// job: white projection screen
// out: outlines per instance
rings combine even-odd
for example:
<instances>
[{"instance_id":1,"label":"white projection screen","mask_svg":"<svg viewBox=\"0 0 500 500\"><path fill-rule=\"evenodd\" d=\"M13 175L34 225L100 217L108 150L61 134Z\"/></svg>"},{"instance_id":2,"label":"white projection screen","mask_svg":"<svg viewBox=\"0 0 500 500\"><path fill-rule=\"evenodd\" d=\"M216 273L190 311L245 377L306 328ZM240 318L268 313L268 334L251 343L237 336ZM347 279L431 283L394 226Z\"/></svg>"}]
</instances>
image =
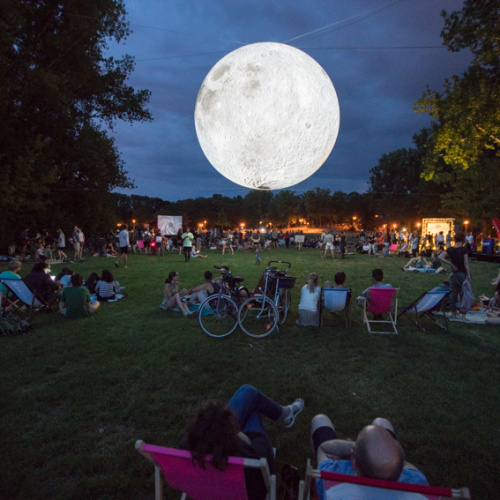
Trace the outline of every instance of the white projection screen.
<instances>
[{"instance_id":1,"label":"white projection screen","mask_svg":"<svg viewBox=\"0 0 500 500\"><path fill-rule=\"evenodd\" d=\"M172 236L177 234L180 228L182 232L182 216L171 216L159 215L157 225L158 223L158 228L162 235Z\"/></svg>"}]
</instances>

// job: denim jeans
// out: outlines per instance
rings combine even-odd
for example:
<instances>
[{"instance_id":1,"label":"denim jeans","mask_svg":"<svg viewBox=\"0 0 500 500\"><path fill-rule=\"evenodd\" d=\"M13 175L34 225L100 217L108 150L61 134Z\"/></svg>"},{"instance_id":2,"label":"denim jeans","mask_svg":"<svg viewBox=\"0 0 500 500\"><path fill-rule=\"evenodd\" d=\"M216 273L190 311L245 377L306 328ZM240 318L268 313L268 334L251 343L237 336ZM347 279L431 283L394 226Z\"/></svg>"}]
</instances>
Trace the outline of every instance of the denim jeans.
<instances>
[{"instance_id":1,"label":"denim jeans","mask_svg":"<svg viewBox=\"0 0 500 500\"><path fill-rule=\"evenodd\" d=\"M244 384L238 389L229 402L228 406L235 414L237 418L241 429L252 441L252 445L259 454L267 459L271 470L274 470L274 455L271 442L265 430L262 422L261 415L265 416L273 420L277 420L281 417L283 408L256 388L249 384Z\"/></svg>"}]
</instances>

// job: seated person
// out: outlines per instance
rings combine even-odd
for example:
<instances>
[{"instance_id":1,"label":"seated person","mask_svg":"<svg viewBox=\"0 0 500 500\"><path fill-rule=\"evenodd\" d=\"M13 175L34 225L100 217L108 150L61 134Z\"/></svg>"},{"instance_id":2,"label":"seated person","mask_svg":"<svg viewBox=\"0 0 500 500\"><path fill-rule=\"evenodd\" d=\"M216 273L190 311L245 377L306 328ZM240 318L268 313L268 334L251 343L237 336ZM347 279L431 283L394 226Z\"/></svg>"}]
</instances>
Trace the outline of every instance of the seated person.
<instances>
[{"instance_id":1,"label":"seated person","mask_svg":"<svg viewBox=\"0 0 500 500\"><path fill-rule=\"evenodd\" d=\"M364 303L367 302L367 307L369 300L369 291L371 287L376 288L392 288L392 284L383 284L383 269L372 269L372 278L373 284L362 292L361 296L357 298L358 306L363 307Z\"/></svg>"},{"instance_id":2,"label":"seated person","mask_svg":"<svg viewBox=\"0 0 500 500\"><path fill-rule=\"evenodd\" d=\"M291 405L283 406L277 403L249 384L245 384L238 389L226 406L217 401L208 401L203 403L195 418L189 426L181 445L192 454L193 461L203 468L206 455L212 455L212 464L216 469L225 470L229 456L236 456L256 459L266 458L271 474L274 474L274 454L272 445L263 425L261 416L265 416L274 421L280 421L288 428L292 427L297 416L304 407L304 401L300 398L295 400ZM248 498L254 500L266 498L266 489L259 470L245 470Z\"/></svg>"},{"instance_id":3,"label":"seated person","mask_svg":"<svg viewBox=\"0 0 500 500\"><path fill-rule=\"evenodd\" d=\"M218 284L213 281L213 276L211 271L207 271L204 273L205 283L187 291L187 301L190 303L199 302L203 302L208 296L218 292L220 288Z\"/></svg>"},{"instance_id":4,"label":"seated person","mask_svg":"<svg viewBox=\"0 0 500 500\"><path fill-rule=\"evenodd\" d=\"M11 279L21 279L21 276L19 275L22 265L21 261L13 260L8 262L8 267L9 269L0 273L0 278ZM0 282L0 292L2 295L2 301L1 306L4 307L8 306L11 298L14 298L12 292L8 291L6 287Z\"/></svg>"},{"instance_id":5,"label":"seated person","mask_svg":"<svg viewBox=\"0 0 500 500\"><path fill-rule=\"evenodd\" d=\"M334 277L334 280L335 284L328 280L324 282L324 288L334 288L341 289L345 288L344 285L346 278L346 274L343 272L337 272Z\"/></svg>"},{"instance_id":6,"label":"seated person","mask_svg":"<svg viewBox=\"0 0 500 500\"><path fill-rule=\"evenodd\" d=\"M297 325L302 326L317 326L319 322L319 301L321 294L321 287L318 286L318 275L315 273L311 273L308 280L308 284L302 287L300 300L298 308L298 316Z\"/></svg>"},{"instance_id":7,"label":"seated person","mask_svg":"<svg viewBox=\"0 0 500 500\"><path fill-rule=\"evenodd\" d=\"M192 246L190 257L193 258L206 258L209 256L205 254L206 255L201 254L199 250L195 250L194 246L193 248Z\"/></svg>"},{"instance_id":8,"label":"seated person","mask_svg":"<svg viewBox=\"0 0 500 500\"><path fill-rule=\"evenodd\" d=\"M64 267L61 271L56 277L56 281L62 285L64 289L64 287L71 286L71 277L73 274L73 270L67 267Z\"/></svg>"},{"instance_id":9,"label":"seated person","mask_svg":"<svg viewBox=\"0 0 500 500\"><path fill-rule=\"evenodd\" d=\"M495 293L493 297L494 298L489 299L488 304L488 308L486 312L486 315L491 318L495 318L500 317L500 282L496 287Z\"/></svg>"},{"instance_id":10,"label":"seated person","mask_svg":"<svg viewBox=\"0 0 500 500\"><path fill-rule=\"evenodd\" d=\"M358 297L358 305L363 308L363 304L368 300L369 296L370 288L393 288L389 283L382 283L384 280L384 271L381 269L372 269L372 279L373 283L372 286L367 288L361 292L361 297Z\"/></svg>"},{"instance_id":11,"label":"seated person","mask_svg":"<svg viewBox=\"0 0 500 500\"><path fill-rule=\"evenodd\" d=\"M89 290L82 286L83 278L80 274L73 274L71 277L71 286L65 287L61 294L59 305L59 309L64 318L73 319L88 317L96 312L100 305L99 301L91 302Z\"/></svg>"},{"instance_id":12,"label":"seated person","mask_svg":"<svg viewBox=\"0 0 500 500\"><path fill-rule=\"evenodd\" d=\"M43 244L39 244L34 256L35 262L35 263L44 262L48 259L47 258L45 255L44 250L44 246Z\"/></svg>"},{"instance_id":13,"label":"seated person","mask_svg":"<svg viewBox=\"0 0 500 500\"><path fill-rule=\"evenodd\" d=\"M48 303L50 303L59 296L61 285L54 280L52 280L48 274L50 272L50 268L46 262L38 262L33 266L32 271L23 279L31 289L35 291Z\"/></svg>"},{"instance_id":14,"label":"seated person","mask_svg":"<svg viewBox=\"0 0 500 500\"><path fill-rule=\"evenodd\" d=\"M179 293L178 288L180 280L180 275L176 272L172 270L165 281L164 292L164 298L160 307L160 309L165 310L179 308L186 318L191 312L187 304L181 299L187 294L187 290L183 289Z\"/></svg>"},{"instance_id":15,"label":"seated person","mask_svg":"<svg viewBox=\"0 0 500 500\"><path fill-rule=\"evenodd\" d=\"M413 465L405 461L403 449L395 437L394 430L390 422L383 418L377 418L369 425L363 428L355 441L337 439L337 434L331 420L325 415L320 414L313 418L311 428L311 440L314 455L317 461L317 469L325 471L355 476L414 484L425 485L429 484L425 476ZM316 479L316 487L319 500L325 500L324 484L322 480Z\"/></svg>"},{"instance_id":16,"label":"seated person","mask_svg":"<svg viewBox=\"0 0 500 500\"><path fill-rule=\"evenodd\" d=\"M104 302L111 300L114 300L118 291L117 285L113 277L112 273L108 270L103 270L101 278L97 282L95 288L95 292L99 301Z\"/></svg>"}]
</instances>

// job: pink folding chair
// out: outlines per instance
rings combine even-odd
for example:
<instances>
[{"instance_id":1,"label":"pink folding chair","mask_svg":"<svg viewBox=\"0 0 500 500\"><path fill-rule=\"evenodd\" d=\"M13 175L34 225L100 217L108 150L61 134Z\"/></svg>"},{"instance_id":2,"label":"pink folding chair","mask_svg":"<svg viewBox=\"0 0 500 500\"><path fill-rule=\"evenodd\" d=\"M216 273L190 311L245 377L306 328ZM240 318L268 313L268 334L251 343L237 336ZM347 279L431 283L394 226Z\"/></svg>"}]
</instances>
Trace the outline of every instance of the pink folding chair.
<instances>
[{"instance_id":1,"label":"pink folding chair","mask_svg":"<svg viewBox=\"0 0 500 500\"><path fill-rule=\"evenodd\" d=\"M370 287L366 299L363 306L363 323L367 326L369 333L388 333L399 334L396 327L397 319L397 311L398 293L399 289L393 288L384 288ZM391 330L373 330L374 325L379 325L382 324L391 325ZM372 314L373 318L369 318L368 314Z\"/></svg>"},{"instance_id":2,"label":"pink folding chair","mask_svg":"<svg viewBox=\"0 0 500 500\"><path fill-rule=\"evenodd\" d=\"M201 469L198 465L193 463L191 455L188 451L151 445L138 440L135 445L136 449L146 458L155 465L155 500L163 499L163 491L160 470L170 487L183 492L181 499L190 498L194 500L244 500L248 499L245 481L245 468L254 468L260 470L267 490L267 500L276 500L276 477L270 474L266 458L256 459L251 459L236 457L230 457L225 471L216 470L210 463L210 456L206 460L206 469Z\"/></svg>"},{"instance_id":3,"label":"pink folding chair","mask_svg":"<svg viewBox=\"0 0 500 500\"><path fill-rule=\"evenodd\" d=\"M455 489L438 487L416 485L361 477L316 470L312 468L308 460L308 464L305 481L301 481L299 489L299 500L309 500L312 479L320 479L324 481L325 495L328 500L348 500L352 499L361 500L437 500L451 498L455 499L470 500L470 493L468 488Z\"/></svg>"}]
</instances>

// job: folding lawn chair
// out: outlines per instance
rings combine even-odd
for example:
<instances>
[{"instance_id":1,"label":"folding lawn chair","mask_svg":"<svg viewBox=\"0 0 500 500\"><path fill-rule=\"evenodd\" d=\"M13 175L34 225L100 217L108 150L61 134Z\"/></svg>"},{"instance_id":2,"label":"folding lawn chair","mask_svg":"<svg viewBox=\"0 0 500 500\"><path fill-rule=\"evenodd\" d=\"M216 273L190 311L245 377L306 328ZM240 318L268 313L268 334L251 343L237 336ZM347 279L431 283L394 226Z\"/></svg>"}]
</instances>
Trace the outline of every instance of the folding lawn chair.
<instances>
[{"instance_id":1,"label":"folding lawn chair","mask_svg":"<svg viewBox=\"0 0 500 500\"><path fill-rule=\"evenodd\" d=\"M193 464L191 455L188 451L163 447L147 444L139 439L135 445L136 449L155 466L155 500L162 500L162 483L160 475L161 471L170 487L183 492L181 499L190 498L194 500L244 500L248 498L245 481L245 468L260 470L267 490L266 500L276 500L276 476L270 474L266 458L252 459L233 457L229 458L227 467L223 472L212 467L208 456L205 469L201 469L198 465Z\"/></svg>"},{"instance_id":2,"label":"folding lawn chair","mask_svg":"<svg viewBox=\"0 0 500 500\"><path fill-rule=\"evenodd\" d=\"M398 255L404 257L407 252L408 245L406 244L405 244L399 249L398 254Z\"/></svg>"},{"instance_id":3,"label":"folding lawn chair","mask_svg":"<svg viewBox=\"0 0 500 500\"><path fill-rule=\"evenodd\" d=\"M426 316L433 320L436 324L448 332L448 324L445 312L445 307L446 299L451 291L447 290L439 290L437 291L429 291L424 293L408 306L400 306L400 317L407 315L409 319L411 314L415 315L413 321L421 331L425 331L422 325L421 318ZM441 311L444 322L444 326L439 322L436 314L433 313L439 310Z\"/></svg>"},{"instance_id":4,"label":"folding lawn chair","mask_svg":"<svg viewBox=\"0 0 500 500\"><path fill-rule=\"evenodd\" d=\"M397 319L397 298L399 289L393 288L384 288L370 287L366 299L363 305L363 323L365 323L370 333L390 333L399 334L396 327ZM379 331L372 330L372 326L379 324L390 324L393 331ZM373 314L374 318L370 319L368 313ZM387 319L383 319L382 315L386 315Z\"/></svg>"},{"instance_id":5,"label":"folding lawn chair","mask_svg":"<svg viewBox=\"0 0 500 500\"><path fill-rule=\"evenodd\" d=\"M13 307L15 312L16 311L25 305L29 312L29 316L28 320L31 321L32 317L38 312L43 311L52 311L54 304L46 301L36 292L31 291L27 284L21 279L5 278L1 278L0 280L5 287L15 295L15 299L9 298L10 303L9 308Z\"/></svg>"},{"instance_id":6,"label":"folding lawn chair","mask_svg":"<svg viewBox=\"0 0 500 500\"><path fill-rule=\"evenodd\" d=\"M395 244L391 244L388 250L388 255L394 256L398 255L398 244L394 243Z\"/></svg>"},{"instance_id":7,"label":"folding lawn chair","mask_svg":"<svg viewBox=\"0 0 500 500\"><path fill-rule=\"evenodd\" d=\"M450 498L457 499L470 500L470 493L468 488L456 489L418 485L354 476L323 471L313 469L308 460L305 481L301 481L299 488L299 500L308 500L310 497L311 483L313 479L320 479L324 481L326 500L349 500L353 499L360 500L437 500Z\"/></svg>"},{"instance_id":8,"label":"folding lawn chair","mask_svg":"<svg viewBox=\"0 0 500 500\"><path fill-rule=\"evenodd\" d=\"M350 310L350 302L352 294L352 290L347 288L323 288L322 292L323 296L320 311L320 324L323 325L323 316L324 310L329 311L332 315L336 315L336 313L343 313L345 316L346 329L350 329L351 325Z\"/></svg>"}]
</instances>

